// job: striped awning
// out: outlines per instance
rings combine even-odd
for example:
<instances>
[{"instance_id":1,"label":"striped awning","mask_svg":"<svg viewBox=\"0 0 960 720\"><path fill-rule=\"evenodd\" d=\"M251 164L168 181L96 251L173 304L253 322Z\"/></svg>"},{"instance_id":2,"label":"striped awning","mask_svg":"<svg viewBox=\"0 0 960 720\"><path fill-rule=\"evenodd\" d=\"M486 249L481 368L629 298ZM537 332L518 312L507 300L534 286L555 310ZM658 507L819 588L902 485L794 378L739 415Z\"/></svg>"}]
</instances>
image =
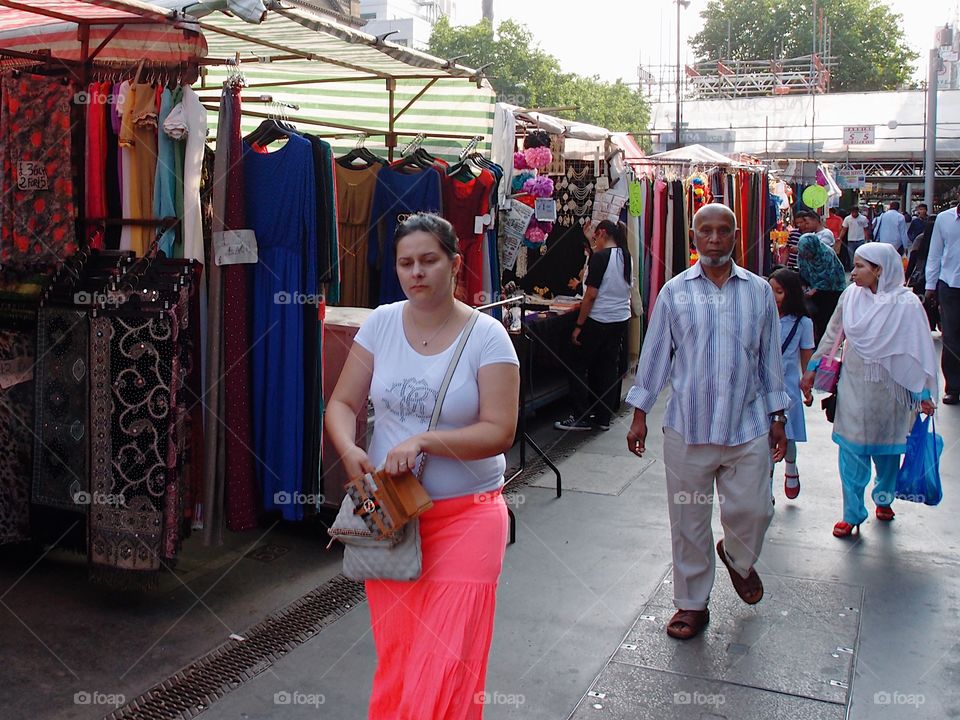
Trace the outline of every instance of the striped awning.
<instances>
[{"instance_id":1,"label":"striped awning","mask_svg":"<svg viewBox=\"0 0 960 720\"><path fill-rule=\"evenodd\" d=\"M272 86L271 83L304 78L303 72L309 72L309 63L298 69L287 64L281 69L273 65L244 65L242 69L248 86L242 90L242 98L249 100L269 99L284 106L272 105L268 102L247 102L242 105L245 111L288 116L294 123L313 133L325 136L338 154L354 147L362 130L367 132L366 146L378 154L386 153L385 134L389 127L389 94L383 80L349 81ZM478 150L488 153L491 145L495 102L494 92L486 82L481 89L461 79L401 79L396 80L394 99L396 114L409 104L409 109L396 119L394 130L400 134L398 145L400 149L418 133L427 135L423 147L430 153L449 159L456 158L472 137L482 137ZM209 108L216 107L222 82L230 72L224 68L209 68L202 87L196 89ZM245 115L242 120L244 135L253 130L263 119L254 115ZM215 126L218 114L211 112L208 119L211 127Z\"/></svg>"},{"instance_id":2,"label":"striped awning","mask_svg":"<svg viewBox=\"0 0 960 720\"><path fill-rule=\"evenodd\" d=\"M476 71L388 41L378 41L376 37L302 9L284 8L270 11L263 22L254 27L237 18L217 13L201 19L199 23L206 36L210 59L230 60L239 54L241 61L280 64L308 60L312 76L318 79L355 77L359 75L389 78L415 77L420 76L469 78L476 75Z\"/></svg>"},{"instance_id":3,"label":"striped awning","mask_svg":"<svg viewBox=\"0 0 960 720\"><path fill-rule=\"evenodd\" d=\"M84 56L84 45L97 64L126 65L145 59L155 65L173 65L195 62L207 54L203 35L186 24L173 22L171 9L131 0L32 0L28 3L17 0L0 0L0 48L23 53L48 53L54 59L66 62L80 62ZM22 59L8 57L0 62L22 62ZM82 29L89 34L87 42L82 43Z\"/></svg>"},{"instance_id":4,"label":"striped awning","mask_svg":"<svg viewBox=\"0 0 960 720\"><path fill-rule=\"evenodd\" d=\"M213 9L228 4L209 1L189 3L184 0L68 0L0 0L0 48L27 53L49 53L55 58L74 62L84 57L80 28L89 30L87 49L99 63L120 63L144 60L152 64L176 64L208 57L208 63L229 63L239 56L241 61L276 64L309 61L311 75L318 79L365 77L396 78L413 77L476 78L476 71L375 37L307 9L270 3L262 21L256 24Z\"/></svg>"}]
</instances>

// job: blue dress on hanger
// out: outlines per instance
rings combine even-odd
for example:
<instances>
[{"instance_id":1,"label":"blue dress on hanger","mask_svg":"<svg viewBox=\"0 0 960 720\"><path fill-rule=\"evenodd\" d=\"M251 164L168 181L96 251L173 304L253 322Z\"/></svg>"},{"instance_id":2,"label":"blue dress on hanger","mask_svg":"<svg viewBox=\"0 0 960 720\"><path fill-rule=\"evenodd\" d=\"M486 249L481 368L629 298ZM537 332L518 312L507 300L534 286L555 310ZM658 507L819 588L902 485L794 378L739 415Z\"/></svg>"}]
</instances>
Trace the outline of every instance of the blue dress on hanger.
<instances>
[{"instance_id":1,"label":"blue dress on hanger","mask_svg":"<svg viewBox=\"0 0 960 720\"><path fill-rule=\"evenodd\" d=\"M368 251L368 263L371 267L371 278L379 277L379 304L388 304L406 299L398 278L395 265L394 237L397 228L409 215L422 212L439 213L441 209L441 184L439 171L431 167L410 175L399 172L388 165L379 170L371 210L371 220Z\"/></svg>"},{"instance_id":2,"label":"blue dress on hanger","mask_svg":"<svg viewBox=\"0 0 960 720\"><path fill-rule=\"evenodd\" d=\"M303 425L306 392L304 374L304 303L317 303L317 203L313 153L310 141L294 134L281 149L265 154L256 152L245 142L243 150L247 226L256 233L259 260L253 267L251 375L254 449L257 460L257 471L266 510L280 510L285 520L302 520L304 505L297 496L302 492L305 445Z\"/></svg>"}]
</instances>

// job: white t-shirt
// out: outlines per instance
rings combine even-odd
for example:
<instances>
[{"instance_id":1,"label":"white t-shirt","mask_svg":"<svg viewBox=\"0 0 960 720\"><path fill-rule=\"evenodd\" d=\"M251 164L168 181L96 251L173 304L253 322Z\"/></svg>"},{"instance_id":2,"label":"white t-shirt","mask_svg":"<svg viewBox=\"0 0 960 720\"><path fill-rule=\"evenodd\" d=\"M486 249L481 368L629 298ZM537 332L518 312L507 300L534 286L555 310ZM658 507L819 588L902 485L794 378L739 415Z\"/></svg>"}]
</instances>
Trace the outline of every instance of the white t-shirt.
<instances>
[{"instance_id":1,"label":"white t-shirt","mask_svg":"<svg viewBox=\"0 0 960 720\"><path fill-rule=\"evenodd\" d=\"M368 455L376 467L382 467L388 452L401 442L428 429L441 383L460 337L439 355L425 356L415 351L404 335L402 317L405 300L376 308L362 325L354 341L374 355L374 369L370 392L375 411L374 431ZM477 377L479 369L485 365L504 363L520 366L510 337L501 323L488 315L480 314L455 371L442 406L437 430L457 429L479 422L479 391ZM502 486L506 462L503 454L479 460L465 461L435 456L429 457L422 481L431 498L438 500L491 491Z\"/></svg>"},{"instance_id":2,"label":"white t-shirt","mask_svg":"<svg viewBox=\"0 0 960 720\"><path fill-rule=\"evenodd\" d=\"M624 280L624 262L622 249L615 247L597 251L590 259L584 281L584 285L597 288L598 294L588 317L600 323L611 323L629 320L631 313L630 308L631 286Z\"/></svg>"},{"instance_id":3,"label":"white t-shirt","mask_svg":"<svg viewBox=\"0 0 960 720\"><path fill-rule=\"evenodd\" d=\"M832 231L827 228L824 228L816 233L823 244L833 250L836 239Z\"/></svg>"},{"instance_id":4,"label":"white t-shirt","mask_svg":"<svg viewBox=\"0 0 960 720\"><path fill-rule=\"evenodd\" d=\"M847 230L846 239L848 243L860 243L864 241L866 236L865 231L869 224L868 219L859 213L856 218L852 214L848 214L844 219L842 224Z\"/></svg>"}]
</instances>

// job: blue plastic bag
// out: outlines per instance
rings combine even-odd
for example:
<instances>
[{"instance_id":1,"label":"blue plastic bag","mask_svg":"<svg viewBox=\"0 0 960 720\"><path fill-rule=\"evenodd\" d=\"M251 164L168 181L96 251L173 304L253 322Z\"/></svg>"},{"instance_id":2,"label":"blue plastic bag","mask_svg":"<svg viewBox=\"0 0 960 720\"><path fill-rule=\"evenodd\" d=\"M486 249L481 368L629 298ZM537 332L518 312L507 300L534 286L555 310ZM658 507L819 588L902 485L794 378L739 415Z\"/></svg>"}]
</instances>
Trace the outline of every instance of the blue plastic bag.
<instances>
[{"instance_id":1,"label":"blue plastic bag","mask_svg":"<svg viewBox=\"0 0 960 720\"><path fill-rule=\"evenodd\" d=\"M936 433L932 416L918 415L911 432L907 439L906 450L903 462L897 477L895 495L897 499L921 503L932 506L939 504L942 498L942 490L939 466L939 461L944 445L942 437Z\"/></svg>"}]
</instances>

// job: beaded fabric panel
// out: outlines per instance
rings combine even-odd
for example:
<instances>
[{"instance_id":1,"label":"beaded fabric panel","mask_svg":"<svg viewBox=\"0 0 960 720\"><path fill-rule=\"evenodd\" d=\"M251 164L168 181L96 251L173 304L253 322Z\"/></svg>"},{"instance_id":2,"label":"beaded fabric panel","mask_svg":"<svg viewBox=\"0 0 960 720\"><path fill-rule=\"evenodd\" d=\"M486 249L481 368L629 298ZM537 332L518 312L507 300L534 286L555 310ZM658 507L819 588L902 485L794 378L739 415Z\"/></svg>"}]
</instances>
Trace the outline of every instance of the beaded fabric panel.
<instances>
[{"instance_id":1,"label":"beaded fabric panel","mask_svg":"<svg viewBox=\"0 0 960 720\"><path fill-rule=\"evenodd\" d=\"M35 368L36 386L36 405L32 502L39 505L87 513L86 493L89 489L88 386L88 367L89 321L85 311L46 307L38 311L37 363Z\"/></svg>"},{"instance_id":2,"label":"beaded fabric panel","mask_svg":"<svg viewBox=\"0 0 960 720\"><path fill-rule=\"evenodd\" d=\"M91 322L91 356L95 373L92 379L92 418L96 429L92 444L93 465L90 522L90 563L93 577L117 587L150 587L155 584L163 553L164 510L167 503L168 469L172 411L171 391L173 382L175 343L174 321L172 314L154 315L140 317L120 315L94 318Z\"/></svg>"}]
</instances>

